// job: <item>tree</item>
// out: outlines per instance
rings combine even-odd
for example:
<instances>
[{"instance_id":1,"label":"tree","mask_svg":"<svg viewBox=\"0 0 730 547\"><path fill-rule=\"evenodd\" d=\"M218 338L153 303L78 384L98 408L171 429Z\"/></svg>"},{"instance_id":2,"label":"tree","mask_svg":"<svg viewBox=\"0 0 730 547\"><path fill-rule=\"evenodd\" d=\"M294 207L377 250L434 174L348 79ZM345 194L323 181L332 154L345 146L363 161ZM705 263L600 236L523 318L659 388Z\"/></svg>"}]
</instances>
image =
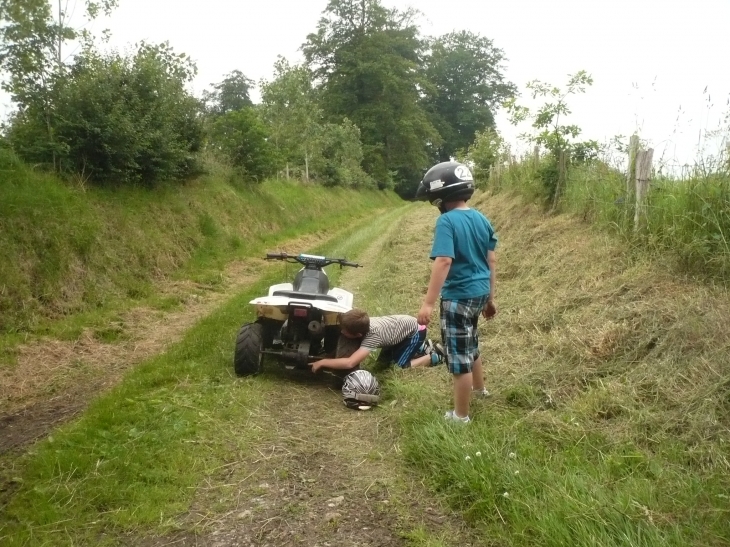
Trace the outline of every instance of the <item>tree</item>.
<instances>
[{"instance_id":1,"label":"tree","mask_svg":"<svg viewBox=\"0 0 730 547\"><path fill-rule=\"evenodd\" d=\"M266 128L253 107L246 107L230 111L217 117L213 123L210 136L211 144L226 154L234 165L244 171L245 175L258 182L269 176L275 174L277 165L274 146L267 140Z\"/></svg>"},{"instance_id":2,"label":"tree","mask_svg":"<svg viewBox=\"0 0 730 547\"><path fill-rule=\"evenodd\" d=\"M506 149L505 143L503 139L495 129L487 129L486 130L477 132L473 143L468 149L466 156L466 160L474 165L475 173L482 180L486 179L486 175L491 167L501 160Z\"/></svg>"},{"instance_id":3,"label":"tree","mask_svg":"<svg viewBox=\"0 0 730 547\"><path fill-rule=\"evenodd\" d=\"M81 40L89 44L92 38L88 30L70 27L69 12L73 12L76 6L60 0L53 4L46 0L0 0L0 69L9 76L2 84L2 88L9 93L24 117L42 117L45 127L45 133L35 147L46 149L52 155L54 168L56 164L55 157L61 151L54 137L54 116L55 98L50 90L58 88L57 82L65 76L66 70L63 48L68 41ZM89 22L102 13L109 15L118 4L118 0L85 0L84 18Z\"/></svg>"},{"instance_id":4,"label":"tree","mask_svg":"<svg viewBox=\"0 0 730 547\"><path fill-rule=\"evenodd\" d=\"M262 82L262 110L264 118L270 128L271 140L281 157L285 159L288 171L290 163L303 168L305 180L315 179L327 185L362 187L373 185L372 180L362 169L363 148L358 127L345 117L341 123L326 123L319 104L317 91L313 86L313 73L305 66L291 65L285 58L279 58L275 65L275 78L270 82Z\"/></svg>"},{"instance_id":5,"label":"tree","mask_svg":"<svg viewBox=\"0 0 730 547\"><path fill-rule=\"evenodd\" d=\"M575 140L581 134L581 129L575 125L565 125L563 119L571 113L567 102L568 96L585 93L587 87L593 84L593 78L586 72L582 70L570 76L564 89L536 80L529 82L526 87L531 91L532 99L543 98L547 101L533 113L528 107L517 105L514 98L507 101L506 106L510 114L511 122L515 125L528 120L534 130L534 134L521 134L521 138L542 147L546 148L550 154L550 159L542 168L541 178L555 205L560 193L560 161L563 156L567 168L568 160L587 161L595 158L600 147L596 141L587 141L579 142Z\"/></svg>"},{"instance_id":6,"label":"tree","mask_svg":"<svg viewBox=\"0 0 730 547\"><path fill-rule=\"evenodd\" d=\"M388 185L394 177L397 181L397 189L404 195L412 194L415 183L430 163L429 147L440 145L441 139L420 102L420 90L424 85L420 68L424 44L413 21L416 14L413 10L401 12L384 8L378 0L330 0L318 25L317 32L309 35L303 49L308 65L313 71L321 96L321 103L326 120L338 124L346 117L359 127L363 144L363 167L381 186Z\"/></svg>"},{"instance_id":7,"label":"tree","mask_svg":"<svg viewBox=\"0 0 730 547\"><path fill-rule=\"evenodd\" d=\"M240 70L235 70L229 74L220 82L213 85L213 91L205 91L203 94L203 99L209 112L218 115L224 114L242 109L253 105L249 95L250 90L254 84L253 80L249 79Z\"/></svg>"},{"instance_id":8,"label":"tree","mask_svg":"<svg viewBox=\"0 0 730 547\"><path fill-rule=\"evenodd\" d=\"M304 167L305 179L309 181L309 165L321 128L323 113L318 103L313 85L311 72L304 66L293 66L285 59L280 57L275 64L275 75L273 81L261 83L263 116L270 129L272 141L280 157L284 159L288 168L290 162Z\"/></svg>"},{"instance_id":9,"label":"tree","mask_svg":"<svg viewBox=\"0 0 730 547\"><path fill-rule=\"evenodd\" d=\"M587 87L593 84L593 78L584 71L580 71L570 77L564 89L536 80L527 83L527 88L531 91L532 99L545 98L546 102L533 113L526 107L517 105L514 98L507 101L506 106L510 114L511 122L516 125L528 120L535 131L535 134L522 134L521 138L533 143L544 147L554 155L558 154L562 151L568 151L577 146L582 150L592 147L589 140L586 144L573 142L581 134L581 129L575 125L565 125L562 119L571 113L567 102L568 96L585 93Z\"/></svg>"},{"instance_id":10,"label":"tree","mask_svg":"<svg viewBox=\"0 0 730 547\"><path fill-rule=\"evenodd\" d=\"M458 31L439 37L431 43L430 54L426 59L425 73L428 84L425 102L435 125L444 141L436 151L439 161L447 161L460 149L465 149L473 142L478 131L494 128L494 111L506 99L515 95L516 89L512 83L505 81L503 74L504 52L494 46L491 40L468 31Z\"/></svg>"},{"instance_id":11,"label":"tree","mask_svg":"<svg viewBox=\"0 0 730 547\"><path fill-rule=\"evenodd\" d=\"M324 184L328 186L346 186L358 188L374 187L374 182L362 169L361 165L363 154L359 128L345 117L342 124L326 124L321 128L317 143L317 147L313 162L313 166Z\"/></svg>"}]
</instances>

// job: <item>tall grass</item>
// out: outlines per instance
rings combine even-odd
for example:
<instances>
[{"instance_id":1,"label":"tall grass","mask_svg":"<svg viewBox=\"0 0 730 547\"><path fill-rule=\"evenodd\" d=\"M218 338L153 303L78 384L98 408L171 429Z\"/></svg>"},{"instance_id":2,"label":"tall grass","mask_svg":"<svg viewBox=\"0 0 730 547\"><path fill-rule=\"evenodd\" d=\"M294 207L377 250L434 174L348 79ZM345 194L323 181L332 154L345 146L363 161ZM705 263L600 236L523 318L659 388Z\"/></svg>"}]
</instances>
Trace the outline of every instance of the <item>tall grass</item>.
<instances>
[{"instance_id":1,"label":"tall grass","mask_svg":"<svg viewBox=\"0 0 730 547\"><path fill-rule=\"evenodd\" d=\"M684 272L726 282L730 277L730 173L722 170L709 173L697 168L683 179L660 176L651 181L647 198L646 214L641 216L638 230L635 229L633 196L627 192L625 174L601 161L572 165L568 171L566 185L560 197L560 210L575 213L586 221L611 230L631 247L656 256L667 257ZM541 179L546 160L537 166L531 158L527 159L511 166L501 178L490 185L493 190L515 190L532 200L548 204L546 189Z\"/></svg>"},{"instance_id":2,"label":"tall grass","mask_svg":"<svg viewBox=\"0 0 730 547\"><path fill-rule=\"evenodd\" d=\"M569 213L546 217L538 208L515 196L482 194L469 202L489 215L499 233L497 305L501 311L495 320L480 324L480 347L491 399L471 402L472 423L465 427L443 421L443 412L451 407L451 379L443 367L393 372L382 377L385 401L380 407L402 426L397 444L407 462L481 534L483 545L511 547L546 546L717 546L730 544L730 508L727 449L730 429L730 347L724 334L730 326L727 291L698 284L691 286L647 260L625 260L621 243L606 233L591 233ZM425 208L418 212L427 222L410 219L386 246L363 290L362 305L374 314L417 312L429 276L428 251L435 211ZM437 324L428 335L439 337Z\"/></svg>"}]
</instances>

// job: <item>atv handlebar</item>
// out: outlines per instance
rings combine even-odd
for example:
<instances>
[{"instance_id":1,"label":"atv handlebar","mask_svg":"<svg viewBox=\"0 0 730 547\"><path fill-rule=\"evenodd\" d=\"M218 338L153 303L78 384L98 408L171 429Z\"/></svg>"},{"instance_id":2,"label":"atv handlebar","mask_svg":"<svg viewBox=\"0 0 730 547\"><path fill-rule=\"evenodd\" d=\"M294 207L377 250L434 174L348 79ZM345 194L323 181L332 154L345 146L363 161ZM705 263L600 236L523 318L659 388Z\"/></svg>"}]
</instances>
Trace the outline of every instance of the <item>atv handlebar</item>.
<instances>
[{"instance_id":1,"label":"atv handlebar","mask_svg":"<svg viewBox=\"0 0 730 547\"><path fill-rule=\"evenodd\" d=\"M284 252L282 253L266 253L266 260L280 260L292 263L298 263L305 266L310 265L321 267L327 266L333 264L339 264L342 269L343 266L356 267L363 267L356 263L350 262L342 258L330 258L322 256L304 254L294 255L289 255Z\"/></svg>"}]
</instances>

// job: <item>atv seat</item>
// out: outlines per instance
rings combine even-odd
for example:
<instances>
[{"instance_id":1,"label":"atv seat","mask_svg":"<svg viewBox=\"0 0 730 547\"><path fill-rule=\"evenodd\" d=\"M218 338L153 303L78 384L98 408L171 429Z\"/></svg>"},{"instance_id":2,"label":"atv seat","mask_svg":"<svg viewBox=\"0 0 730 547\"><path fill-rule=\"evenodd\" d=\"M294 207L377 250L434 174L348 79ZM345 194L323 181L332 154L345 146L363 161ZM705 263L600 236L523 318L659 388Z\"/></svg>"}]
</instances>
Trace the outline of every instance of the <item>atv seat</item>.
<instances>
[{"instance_id":1,"label":"atv seat","mask_svg":"<svg viewBox=\"0 0 730 547\"><path fill-rule=\"evenodd\" d=\"M330 295L322 294L311 293L291 291L285 290L277 290L272 293L272 296L280 296L292 298L296 299L309 300L320 300L337 303L340 301L335 297Z\"/></svg>"}]
</instances>

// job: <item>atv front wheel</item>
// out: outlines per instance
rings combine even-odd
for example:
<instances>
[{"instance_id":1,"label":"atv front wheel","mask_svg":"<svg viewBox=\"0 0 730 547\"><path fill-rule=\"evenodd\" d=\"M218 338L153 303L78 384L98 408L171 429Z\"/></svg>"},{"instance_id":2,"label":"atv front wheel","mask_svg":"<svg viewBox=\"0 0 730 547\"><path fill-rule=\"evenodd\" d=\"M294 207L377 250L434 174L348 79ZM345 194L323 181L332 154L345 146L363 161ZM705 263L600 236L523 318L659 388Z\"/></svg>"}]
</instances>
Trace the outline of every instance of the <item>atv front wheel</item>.
<instances>
[{"instance_id":1,"label":"atv front wheel","mask_svg":"<svg viewBox=\"0 0 730 547\"><path fill-rule=\"evenodd\" d=\"M262 345L263 337L263 326L259 323L250 323L242 326L237 336L234 358L234 369L237 375L242 376L252 375L261 372L263 361Z\"/></svg>"}]
</instances>

